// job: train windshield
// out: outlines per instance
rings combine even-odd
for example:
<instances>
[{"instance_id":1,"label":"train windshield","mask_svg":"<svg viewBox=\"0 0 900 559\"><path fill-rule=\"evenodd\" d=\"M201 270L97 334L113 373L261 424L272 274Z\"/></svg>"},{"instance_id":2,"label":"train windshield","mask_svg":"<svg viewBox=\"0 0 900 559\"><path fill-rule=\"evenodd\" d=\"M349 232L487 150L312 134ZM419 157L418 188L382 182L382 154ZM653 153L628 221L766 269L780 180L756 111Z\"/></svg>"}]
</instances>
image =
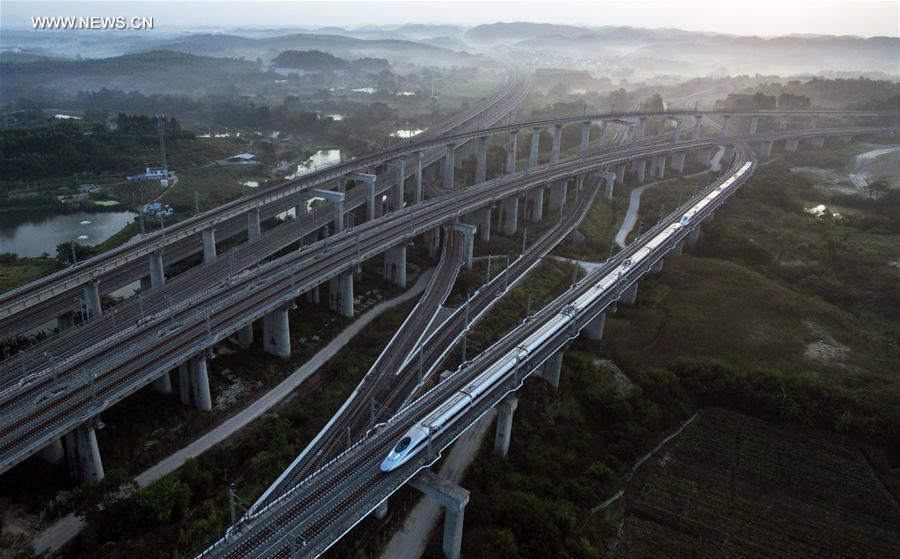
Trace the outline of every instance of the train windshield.
<instances>
[{"instance_id":1,"label":"train windshield","mask_svg":"<svg viewBox=\"0 0 900 559\"><path fill-rule=\"evenodd\" d=\"M406 436L400 440L395 447L394 450L395 453L400 453L407 449L411 442L411 437Z\"/></svg>"}]
</instances>

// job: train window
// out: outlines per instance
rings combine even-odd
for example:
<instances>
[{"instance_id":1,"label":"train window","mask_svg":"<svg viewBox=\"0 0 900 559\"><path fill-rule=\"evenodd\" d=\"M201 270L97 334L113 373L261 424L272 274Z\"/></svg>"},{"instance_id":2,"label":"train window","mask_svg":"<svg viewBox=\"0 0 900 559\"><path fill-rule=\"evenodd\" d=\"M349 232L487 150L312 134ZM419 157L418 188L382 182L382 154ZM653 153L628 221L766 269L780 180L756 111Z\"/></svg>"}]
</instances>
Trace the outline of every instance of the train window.
<instances>
[{"instance_id":1,"label":"train window","mask_svg":"<svg viewBox=\"0 0 900 559\"><path fill-rule=\"evenodd\" d=\"M411 442L411 437L406 436L400 440L395 447L394 450L395 453L400 453L404 451L408 447Z\"/></svg>"}]
</instances>

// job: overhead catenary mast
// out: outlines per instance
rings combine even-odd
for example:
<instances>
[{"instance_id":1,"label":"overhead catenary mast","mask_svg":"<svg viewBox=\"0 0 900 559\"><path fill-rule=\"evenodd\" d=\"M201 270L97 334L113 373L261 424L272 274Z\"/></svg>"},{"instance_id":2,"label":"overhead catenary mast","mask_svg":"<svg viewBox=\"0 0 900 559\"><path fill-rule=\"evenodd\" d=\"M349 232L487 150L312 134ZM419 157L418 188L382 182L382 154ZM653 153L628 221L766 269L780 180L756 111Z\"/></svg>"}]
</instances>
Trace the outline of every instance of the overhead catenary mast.
<instances>
[{"instance_id":1,"label":"overhead catenary mast","mask_svg":"<svg viewBox=\"0 0 900 559\"><path fill-rule=\"evenodd\" d=\"M156 114L158 132L159 134L160 148L161 166L163 170L163 176L160 180L160 186L163 188L167 188L169 184L168 181L168 171L165 146L165 115L160 113Z\"/></svg>"}]
</instances>

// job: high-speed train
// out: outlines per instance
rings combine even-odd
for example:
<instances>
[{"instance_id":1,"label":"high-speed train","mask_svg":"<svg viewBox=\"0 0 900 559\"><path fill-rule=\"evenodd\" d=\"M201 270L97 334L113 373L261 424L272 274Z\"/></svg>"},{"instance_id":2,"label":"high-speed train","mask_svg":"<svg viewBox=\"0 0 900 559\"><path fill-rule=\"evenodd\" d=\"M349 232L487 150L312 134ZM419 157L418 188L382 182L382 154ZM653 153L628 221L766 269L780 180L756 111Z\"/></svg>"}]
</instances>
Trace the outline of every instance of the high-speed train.
<instances>
[{"instance_id":1,"label":"high-speed train","mask_svg":"<svg viewBox=\"0 0 900 559\"><path fill-rule=\"evenodd\" d=\"M495 388L530 355L540 349L543 344L562 330L581 312L589 307L600 297L608 293L628 270L651 256L655 251L683 228L690 226L697 215L712 203L748 172L752 165L748 162L741 166L738 171L707 194L677 221L662 230L630 257L618 265L577 298L572 304L566 306L523 341L519 346L508 352L417 423L404 434L380 464L381 471L390 472L401 466L429 446L429 442L453 425L456 420Z\"/></svg>"}]
</instances>

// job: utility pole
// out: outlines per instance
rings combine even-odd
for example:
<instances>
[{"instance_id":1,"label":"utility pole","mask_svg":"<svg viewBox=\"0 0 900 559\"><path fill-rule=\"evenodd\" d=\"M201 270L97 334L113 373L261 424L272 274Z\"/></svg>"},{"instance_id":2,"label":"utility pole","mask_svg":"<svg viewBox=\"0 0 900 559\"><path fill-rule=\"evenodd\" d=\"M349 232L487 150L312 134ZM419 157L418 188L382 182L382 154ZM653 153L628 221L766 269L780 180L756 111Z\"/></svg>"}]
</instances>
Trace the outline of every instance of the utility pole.
<instances>
[{"instance_id":1,"label":"utility pole","mask_svg":"<svg viewBox=\"0 0 900 559\"><path fill-rule=\"evenodd\" d=\"M235 525L237 521L236 512L236 501L234 488L234 484L230 483L227 490L228 492L229 507L230 523L231 526Z\"/></svg>"}]
</instances>

